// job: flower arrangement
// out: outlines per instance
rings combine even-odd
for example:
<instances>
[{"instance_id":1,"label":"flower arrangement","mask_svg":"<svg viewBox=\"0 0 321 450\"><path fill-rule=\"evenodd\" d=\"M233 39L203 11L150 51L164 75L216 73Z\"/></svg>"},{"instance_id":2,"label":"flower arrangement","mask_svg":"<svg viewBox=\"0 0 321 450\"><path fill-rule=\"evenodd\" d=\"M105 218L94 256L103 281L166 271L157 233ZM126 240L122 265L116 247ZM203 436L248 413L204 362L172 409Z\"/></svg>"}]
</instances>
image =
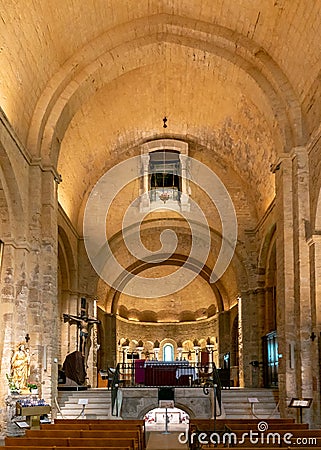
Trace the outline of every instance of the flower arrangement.
<instances>
[{"instance_id":1,"label":"flower arrangement","mask_svg":"<svg viewBox=\"0 0 321 450\"><path fill-rule=\"evenodd\" d=\"M12 392L19 392L19 388L18 388L13 380L13 377L11 376L7 373L6 372L6 376L8 383L9 390Z\"/></svg>"}]
</instances>

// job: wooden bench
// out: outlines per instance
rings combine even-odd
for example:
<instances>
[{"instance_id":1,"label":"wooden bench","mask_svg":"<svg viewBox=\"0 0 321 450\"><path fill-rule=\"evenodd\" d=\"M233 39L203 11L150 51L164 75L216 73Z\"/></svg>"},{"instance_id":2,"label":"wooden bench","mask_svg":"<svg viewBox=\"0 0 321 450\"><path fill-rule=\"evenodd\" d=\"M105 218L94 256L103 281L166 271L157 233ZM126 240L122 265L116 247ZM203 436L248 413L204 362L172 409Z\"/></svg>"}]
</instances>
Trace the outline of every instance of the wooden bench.
<instances>
[{"instance_id":1,"label":"wooden bench","mask_svg":"<svg viewBox=\"0 0 321 450\"><path fill-rule=\"evenodd\" d=\"M10 447L14 446L23 447L31 447L35 449L37 447L90 447L98 448L101 447L115 447L117 448L128 447L133 450L138 449L137 444L134 439L130 438L112 438L108 439L102 438L90 438L86 439L82 438L62 438L58 437L52 438L44 438L34 437L30 438L24 437L7 437L5 440L5 446Z\"/></svg>"},{"instance_id":2,"label":"wooden bench","mask_svg":"<svg viewBox=\"0 0 321 450\"><path fill-rule=\"evenodd\" d=\"M60 430L76 429L99 430L120 429L133 430L131 429L139 430L143 432L143 428L139 425L135 424L125 424L119 423L121 424L97 423L84 423L84 421L80 421L80 423L68 424L58 423L60 424L41 424L40 429L43 430L53 429Z\"/></svg>"},{"instance_id":3,"label":"wooden bench","mask_svg":"<svg viewBox=\"0 0 321 450\"><path fill-rule=\"evenodd\" d=\"M219 443L211 443L198 445L197 435L202 432L207 432L208 437L213 433L214 421L211 419L191 419L189 428L190 442L192 438L192 433L196 433L193 438L194 443L191 445L191 449L202 448L213 448L219 445L230 446L241 449L258 447L262 450L262 448L269 448L277 446L284 447L288 447L303 446L306 450L307 446L321 447L321 430L317 430L309 429L308 424L298 424L292 419L286 421L277 419L264 421L268 424L268 429L263 432L258 429L258 423L263 421L247 419L243 420L224 420L216 421L216 427ZM204 436L203 441L210 440ZM250 432L254 433L250 439ZM216 436L214 434L213 442Z\"/></svg>"},{"instance_id":4,"label":"wooden bench","mask_svg":"<svg viewBox=\"0 0 321 450\"><path fill-rule=\"evenodd\" d=\"M321 436L316 436L312 432L308 434L306 429L304 435L302 435L298 432L296 437L293 433L288 432L284 433L275 431L264 433L264 440L259 433L251 437L246 437L241 434L239 436L230 434L220 435L218 438L218 442L215 442L217 436L209 432L202 436L202 445L198 445L199 441L196 435L192 436L190 449L197 448L215 448L224 446L233 447L233 449L256 448L254 447L263 448L272 448L276 447L289 448L312 446L316 449L321 447Z\"/></svg>"},{"instance_id":5,"label":"wooden bench","mask_svg":"<svg viewBox=\"0 0 321 450\"><path fill-rule=\"evenodd\" d=\"M44 446L46 447L36 446L32 445L31 447L29 446L4 446L0 449L19 450L58 450L56 449L63 450L70 450L71 447L70 447ZM131 450L131 447L109 447L105 446L103 447L74 447L75 450L127 450Z\"/></svg>"},{"instance_id":6,"label":"wooden bench","mask_svg":"<svg viewBox=\"0 0 321 450\"><path fill-rule=\"evenodd\" d=\"M75 430L71 429L69 430L26 430L26 437L58 437L65 438L69 437L71 438L75 437L80 438L97 437L101 438L118 437L132 438L138 441L139 439L139 430Z\"/></svg>"},{"instance_id":7,"label":"wooden bench","mask_svg":"<svg viewBox=\"0 0 321 450\"><path fill-rule=\"evenodd\" d=\"M86 438L84 439L99 438L109 439L112 438L133 438L135 441L135 446L140 450L143 448L143 444L141 440L141 436L139 430L135 429L131 430L78 430L71 429L67 430L58 430L49 429L45 430L26 430L26 437L31 438Z\"/></svg>"},{"instance_id":8,"label":"wooden bench","mask_svg":"<svg viewBox=\"0 0 321 450\"><path fill-rule=\"evenodd\" d=\"M268 430L278 430L297 429L299 430L304 429L308 429L309 425L306 423L270 423L266 422L268 425ZM258 430L258 429L257 425L261 422L250 424L246 423L232 424L228 423L224 425L233 430L241 430L239 431L251 429L254 430Z\"/></svg>"},{"instance_id":9,"label":"wooden bench","mask_svg":"<svg viewBox=\"0 0 321 450\"><path fill-rule=\"evenodd\" d=\"M250 425L257 424L263 421L269 424L286 424L295 423L294 418L287 418L283 419L216 419L216 424L224 426L225 424L228 425L245 424ZM196 426L200 425L211 426L213 429L214 419L207 419L191 418L189 423Z\"/></svg>"},{"instance_id":10,"label":"wooden bench","mask_svg":"<svg viewBox=\"0 0 321 450\"><path fill-rule=\"evenodd\" d=\"M144 426L145 422L141 419L126 419L122 420L114 419L54 419L54 424L61 424L59 423L66 424L77 423L81 422L88 423L104 423L117 424L121 423L126 424L134 424Z\"/></svg>"},{"instance_id":11,"label":"wooden bench","mask_svg":"<svg viewBox=\"0 0 321 450\"><path fill-rule=\"evenodd\" d=\"M123 423L123 421L115 421L113 424L108 421L104 422L93 422L87 423L90 421L81 420L74 423L42 424L40 431L44 431L51 430L56 432L59 430L63 431L74 430L80 430L113 431L113 430L121 432L133 431L138 433L139 448L144 450L145 446L145 432L141 425L142 424L128 423Z\"/></svg>"}]
</instances>

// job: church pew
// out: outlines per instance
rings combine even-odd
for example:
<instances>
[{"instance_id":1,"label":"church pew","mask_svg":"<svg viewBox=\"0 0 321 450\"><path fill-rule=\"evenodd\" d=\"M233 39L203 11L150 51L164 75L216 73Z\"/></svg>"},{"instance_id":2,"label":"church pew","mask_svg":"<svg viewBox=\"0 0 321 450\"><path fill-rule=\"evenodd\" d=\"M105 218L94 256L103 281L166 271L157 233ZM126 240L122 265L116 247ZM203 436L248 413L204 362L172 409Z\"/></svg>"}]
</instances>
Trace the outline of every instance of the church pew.
<instances>
[{"instance_id":1,"label":"church pew","mask_svg":"<svg viewBox=\"0 0 321 450\"><path fill-rule=\"evenodd\" d=\"M309 425L306 423L271 423L265 422L268 423L268 430L273 430L278 429L276 430L296 429L300 430L303 429L308 429ZM250 428L253 430L258 430L257 425L259 425L255 423L251 424L245 423L240 423L238 424L226 424L230 429L235 430L247 430Z\"/></svg>"},{"instance_id":2,"label":"church pew","mask_svg":"<svg viewBox=\"0 0 321 450\"><path fill-rule=\"evenodd\" d=\"M140 450L144 449L143 444L139 430L75 430L71 429L67 430L46 430L26 430L26 437L31 438L35 437L46 438L83 438L87 439L92 438L102 438L106 439L115 438L134 438L136 447Z\"/></svg>"},{"instance_id":3,"label":"church pew","mask_svg":"<svg viewBox=\"0 0 321 450\"><path fill-rule=\"evenodd\" d=\"M67 447L47 446L43 447L41 446L37 446L31 445L33 446L4 446L0 448L2 449L15 450L57 450L58 447L59 449L60 450L70 450L71 447ZM73 447L74 450L131 450L131 447L118 447L120 446L114 447L105 446L103 447Z\"/></svg>"},{"instance_id":4,"label":"church pew","mask_svg":"<svg viewBox=\"0 0 321 450\"><path fill-rule=\"evenodd\" d=\"M268 430L263 433L263 435L267 435L269 433L273 434L275 433L279 433L281 437L282 436L291 433L291 435L295 438L307 438L312 437L321 438L321 429L301 429L303 430L290 428L285 430L284 429L280 429ZM231 428L230 432L235 434L238 438L242 436L246 433L249 433L249 431L243 430L232 430ZM262 433L257 430L253 430L256 434L257 432L260 437Z\"/></svg>"},{"instance_id":5,"label":"church pew","mask_svg":"<svg viewBox=\"0 0 321 450\"><path fill-rule=\"evenodd\" d=\"M58 424L61 423L66 424L83 422L86 423L103 423L118 424L122 423L133 424L144 426L144 420L140 419L125 419L121 420L115 419L54 419L54 424Z\"/></svg>"},{"instance_id":6,"label":"church pew","mask_svg":"<svg viewBox=\"0 0 321 450\"><path fill-rule=\"evenodd\" d=\"M46 430L50 429L63 430L77 429L88 430L90 429L90 424L88 423L84 423L84 421L78 421L78 423L72 424L54 424L49 424L43 423L45 424L40 424L40 430ZM114 426L113 429L115 429Z\"/></svg>"},{"instance_id":7,"label":"church pew","mask_svg":"<svg viewBox=\"0 0 321 450\"><path fill-rule=\"evenodd\" d=\"M75 430L72 429L68 430L26 430L26 437L58 437L65 438L69 437L71 438L75 437L80 438L95 437L99 438L120 437L128 437L133 438L139 440L139 434L138 430Z\"/></svg>"},{"instance_id":8,"label":"church pew","mask_svg":"<svg viewBox=\"0 0 321 450\"><path fill-rule=\"evenodd\" d=\"M269 424L284 424L295 423L295 420L292 418L285 418L279 419L281 418L269 419L259 419L255 418L251 419L218 419L220 418L216 419L216 424L220 425L221 423L222 425L229 424L233 425L238 424L256 424L262 421L266 422ZM215 420L211 419L190 418L190 425L205 424L210 424L213 426L214 421Z\"/></svg>"},{"instance_id":9,"label":"church pew","mask_svg":"<svg viewBox=\"0 0 321 450\"><path fill-rule=\"evenodd\" d=\"M51 429L59 429L63 430L74 429L102 430L117 429L131 430L132 429L144 431L141 425L133 424L125 424L121 423L117 424L101 423L84 423L80 420L78 423L70 424L58 423L60 424L41 424L40 426L42 430Z\"/></svg>"},{"instance_id":10,"label":"church pew","mask_svg":"<svg viewBox=\"0 0 321 450\"><path fill-rule=\"evenodd\" d=\"M235 449L252 448L258 447L261 449L262 447L269 448L280 447L284 448L301 447L305 448L312 445L316 448L321 448L321 435L316 437L313 433L307 434L306 432L301 435L298 432L297 436L290 436L290 434L286 435L286 441L282 439L285 433L279 433L272 431L270 435L266 433L263 441L260 435L255 436L251 439L248 437L237 436L236 443L232 438L231 442L225 439L225 443L222 438L219 443L219 446L223 445L227 445L231 446ZM216 443L211 445L214 447L217 447Z\"/></svg>"},{"instance_id":11,"label":"church pew","mask_svg":"<svg viewBox=\"0 0 321 450\"><path fill-rule=\"evenodd\" d=\"M67 431L72 430L111 431L125 431L123 432L132 431L138 433L139 448L145 449L145 439L144 430L141 425L133 424L127 424L120 421L115 421L119 423L114 424L106 423L85 423L81 420L76 423L64 424L66 423L50 424L41 424L41 431L45 431L50 430L54 431L63 430Z\"/></svg>"},{"instance_id":12,"label":"church pew","mask_svg":"<svg viewBox=\"0 0 321 450\"><path fill-rule=\"evenodd\" d=\"M298 424L291 422L285 427L282 425L279 429L276 423L270 424L270 428L264 432L260 432L253 424L245 424L244 428L237 424L224 429L220 429L216 428L219 438L218 446L227 445L242 449L258 447L262 450L262 448L269 448L277 446L282 447L296 447L300 446L306 449L308 445L317 448L321 448L321 429L310 429L306 426L300 426L303 424ZM202 432L202 427L199 428L194 425L190 425L190 440L192 432L198 434ZM204 427L203 430L209 437L213 428ZM203 448L212 448L217 447L217 444L210 444L203 444ZM197 437L193 435L194 445L191 445L191 449L197 448ZM250 439L250 430L254 433ZM205 435L202 440L209 440ZM234 433L229 438L229 435L230 433ZM282 438L285 437L286 441ZM239 427L244 429L238 429Z\"/></svg>"},{"instance_id":13,"label":"church pew","mask_svg":"<svg viewBox=\"0 0 321 450\"><path fill-rule=\"evenodd\" d=\"M217 419L215 423L216 429L221 430L232 427L236 428L239 424L249 430L252 429L252 430L257 429L258 423L263 421L267 423L270 427L274 427L279 425L286 427L288 426L291 427L296 425L293 419L269 419L265 420L251 419ZM214 429L214 419L199 419L191 418L189 422L189 427L191 430L194 426L199 430L209 431ZM304 423L303 429L306 425Z\"/></svg>"},{"instance_id":14,"label":"church pew","mask_svg":"<svg viewBox=\"0 0 321 450\"><path fill-rule=\"evenodd\" d=\"M39 447L110 447L129 447L133 450L139 449L135 442L135 439L129 438L112 438L108 439L102 438L58 438L60 437L52 438L42 438L10 437L6 437L5 440L5 446L9 447L16 446L25 447L27 446L35 448Z\"/></svg>"}]
</instances>

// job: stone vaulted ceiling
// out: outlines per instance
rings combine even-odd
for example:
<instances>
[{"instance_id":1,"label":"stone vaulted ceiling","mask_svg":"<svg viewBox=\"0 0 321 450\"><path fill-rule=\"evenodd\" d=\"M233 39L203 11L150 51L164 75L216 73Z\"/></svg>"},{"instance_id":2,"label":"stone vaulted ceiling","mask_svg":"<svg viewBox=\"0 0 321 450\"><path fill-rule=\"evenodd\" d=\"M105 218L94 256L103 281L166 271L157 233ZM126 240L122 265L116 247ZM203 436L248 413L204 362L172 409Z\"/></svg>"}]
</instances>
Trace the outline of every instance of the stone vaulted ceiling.
<instances>
[{"instance_id":1,"label":"stone vaulted ceiling","mask_svg":"<svg viewBox=\"0 0 321 450\"><path fill-rule=\"evenodd\" d=\"M234 191L235 198L246 198L246 213L252 229L274 199L274 177L270 169L280 155L305 142L315 131L320 109L314 102L314 92L320 89L321 43L320 37L321 3L308 0L61 0L0 0L0 104L17 137L33 160L55 169L63 178L58 190L60 203L80 235L86 199L98 179L111 167L122 160L140 153L139 145L147 140L168 137L186 140L190 147L190 155L208 164ZM162 118L168 117L168 128L164 130Z\"/></svg>"}]
</instances>

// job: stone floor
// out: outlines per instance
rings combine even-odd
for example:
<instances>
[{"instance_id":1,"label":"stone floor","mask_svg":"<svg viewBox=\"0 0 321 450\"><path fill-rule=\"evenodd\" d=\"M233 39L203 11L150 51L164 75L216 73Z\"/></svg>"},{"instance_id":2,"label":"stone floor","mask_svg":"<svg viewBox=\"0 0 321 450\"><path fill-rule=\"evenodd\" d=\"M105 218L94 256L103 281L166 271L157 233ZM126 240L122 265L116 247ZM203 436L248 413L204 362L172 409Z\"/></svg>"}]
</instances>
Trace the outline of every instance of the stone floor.
<instances>
[{"instance_id":1,"label":"stone floor","mask_svg":"<svg viewBox=\"0 0 321 450\"><path fill-rule=\"evenodd\" d=\"M147 443L146 450L165 450L163 449L171 450L182 450L188 448L187 444L180 444L178 437L180 432L174 432L172 431L167 434L163 432L158 432L149 432L147 435Z\"/></svg>"}]
</instances>

